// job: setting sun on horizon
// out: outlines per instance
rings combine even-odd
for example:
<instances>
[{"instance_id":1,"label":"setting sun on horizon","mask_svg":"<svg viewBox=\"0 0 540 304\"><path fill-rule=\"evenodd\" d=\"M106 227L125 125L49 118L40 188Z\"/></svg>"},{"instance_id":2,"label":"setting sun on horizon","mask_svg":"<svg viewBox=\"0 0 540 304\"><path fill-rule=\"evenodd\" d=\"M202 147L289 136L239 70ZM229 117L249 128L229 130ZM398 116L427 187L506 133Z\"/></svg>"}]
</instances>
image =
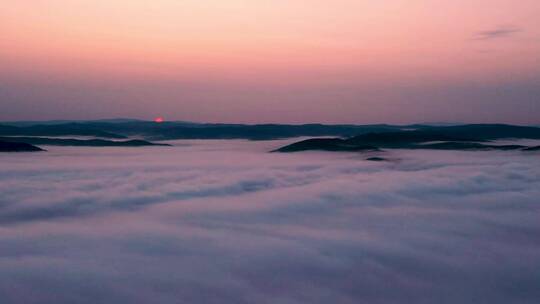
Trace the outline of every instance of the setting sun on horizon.
<instances>
[{"instance_id":1,"label":"setting sun on horizon","mask_svg":"<svg viewBox=\"0 0 540 304\"><path fill-rule=\"evenodd\" d=\"M367 1L286 0L264 1L243 0L129 1L50 0L46 1L12 1L4 3L0 12L0 98L9 105L0 111L0 119L42 119L124 117L142 118L153 111L167 112L172 120L224 122L262 122L406 123L422 121L538 123L538 99L540 83L540 2L536 0L493 0L421 1L399 0Z\"/></svg>"}]
</instances>

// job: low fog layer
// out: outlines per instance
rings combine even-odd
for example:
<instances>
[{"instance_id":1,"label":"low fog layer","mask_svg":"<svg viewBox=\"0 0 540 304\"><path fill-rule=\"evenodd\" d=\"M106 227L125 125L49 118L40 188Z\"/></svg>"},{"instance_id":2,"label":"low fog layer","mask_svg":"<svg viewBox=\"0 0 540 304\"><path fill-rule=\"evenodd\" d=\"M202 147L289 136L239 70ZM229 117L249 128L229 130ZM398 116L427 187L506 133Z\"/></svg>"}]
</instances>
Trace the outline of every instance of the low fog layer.
<instances>
[{"instance_id":1,"label":"low fog layer","mask_svg":"<svg viewBox=\"0 0 540 304\"><path fill-rule=\"evenodd\" d=\"M284 303L539 303L540 296L540 154L517 151L493 151L473 152L396 150L382 154L389 162L364 161L370 154L312 152L293 154L265 153L286 143L282 141L253 142L239 141L179 141L172 147L118 148L81 148L47 147L48 153L0 155L0 303Z\"/></svg>"}]
</instances>

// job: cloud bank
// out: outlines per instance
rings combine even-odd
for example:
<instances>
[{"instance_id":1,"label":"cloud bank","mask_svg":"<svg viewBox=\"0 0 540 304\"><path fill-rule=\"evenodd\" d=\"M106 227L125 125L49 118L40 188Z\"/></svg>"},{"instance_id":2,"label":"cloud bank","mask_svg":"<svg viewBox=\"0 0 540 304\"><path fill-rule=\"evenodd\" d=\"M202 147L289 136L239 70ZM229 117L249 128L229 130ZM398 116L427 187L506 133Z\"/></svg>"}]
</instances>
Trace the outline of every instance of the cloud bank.
<instances>
[{"instance_id":1,"label":"cloud bank","mask_svg":"<svg viewBox=\"0 0 540 304\"><path fill-rule=\"evenodd\" d=\"M194 141L177 147L121 148L50 148L48 153L31 155L0 154L0 297L4 303L400 303L537 303L540 298L538 286L540 261L540 160L536 153L505 152L394 151L386 155L392 162L367 162L361 155L326 153L277 154L264 153L284 142Z\"/></svg>"},{"instance_id":2,"label":"cloud bank","mask_svg":"<svg viewBox=\"0 0 540 304\"><path fill-rule=\"evenodd\" d=\"M520 32L522 32L522 29L512 26L501 26L499 27L491 30L481 31L475 34L475 39L478 40L488 40L502 38L511 36Z\"/></svg>"}]
</instances>

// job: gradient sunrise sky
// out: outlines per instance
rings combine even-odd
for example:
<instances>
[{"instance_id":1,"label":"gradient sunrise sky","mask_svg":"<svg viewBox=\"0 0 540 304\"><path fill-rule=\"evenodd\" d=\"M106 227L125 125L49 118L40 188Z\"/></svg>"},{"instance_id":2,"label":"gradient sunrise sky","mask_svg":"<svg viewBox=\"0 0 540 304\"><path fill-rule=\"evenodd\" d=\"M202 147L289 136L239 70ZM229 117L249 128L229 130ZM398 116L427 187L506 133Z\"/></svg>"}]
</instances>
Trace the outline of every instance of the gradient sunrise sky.
<instances>
[{"instance_id":1,"label":"gradient sunrise sky","mask_svg":"<svg viewBox=\"0 0 540 304\"><path fill-rule=\"evenodd\" d=\"M0 0L0 120L90 119L120 117L151 119L159 115L171 120L260 123L266 122L289 123L321 122L326 123L499 122L525 124L540 124L540 0L379 0L375 1L347 0L190 0L118 1L54 0Z\"/></svg>"}]
</instances>

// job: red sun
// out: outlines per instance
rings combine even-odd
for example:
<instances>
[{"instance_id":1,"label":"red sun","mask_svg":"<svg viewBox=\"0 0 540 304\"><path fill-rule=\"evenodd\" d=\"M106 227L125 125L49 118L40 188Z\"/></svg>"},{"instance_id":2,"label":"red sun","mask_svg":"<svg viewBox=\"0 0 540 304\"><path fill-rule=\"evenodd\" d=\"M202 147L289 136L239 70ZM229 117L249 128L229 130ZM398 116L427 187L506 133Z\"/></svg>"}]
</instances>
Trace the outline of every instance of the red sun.
<instances>
[{"instance_id":1,"label":"red sun","mask_svg":"<svg viewBox=\"0 0 540 304\"><path fill-rule=\"evenodd\" d=\"M153 120L155 121L153 122L160 123L164 122L164 118L162 117L157 117Z\"/></svg>"}]
</instances>

